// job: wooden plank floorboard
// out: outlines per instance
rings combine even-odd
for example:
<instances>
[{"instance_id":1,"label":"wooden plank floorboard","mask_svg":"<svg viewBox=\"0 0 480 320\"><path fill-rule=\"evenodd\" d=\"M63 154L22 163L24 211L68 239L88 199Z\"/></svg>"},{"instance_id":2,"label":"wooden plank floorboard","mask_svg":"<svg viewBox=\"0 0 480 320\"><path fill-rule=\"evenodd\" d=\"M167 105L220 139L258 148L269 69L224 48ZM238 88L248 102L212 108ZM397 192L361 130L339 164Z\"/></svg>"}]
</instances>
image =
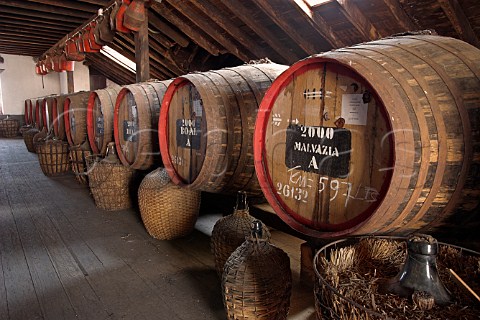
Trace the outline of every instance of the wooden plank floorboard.
<instances>
[{"instance_id":1,"label":"wooden plank floorboard","mask_svg":"<svg viewBox=\"0 0 480 320\"><path fill-rule=\"evenodd\" d=\"M71 319L75 317L75 312L68 297L64 291L58 275L48 252L35 226L28 208L25 203L25 197L20 195L26 195L28 190L21 188L22 184L14 182L9 175L10 171L2 177L7 177L8 182L6 186L9 197L9 201L17 227L24 249L25 255L35 289L43 315L46 319Z\"/></svg>"},{"instance_id":2,"label":"wooden plank floorboard","mask_svg":"<svg viewBox=\"0 0 480 320\"><path fill-rule=\"evenodd\" d=\"M30 283L31 291L25 291L20 295L23 301L36 301L37 306L23 311L23 319L42 318L42 309L44 319L155 319L206 320L225 319L225 312L223 307L220 280L215 271L213 258L210 251L210 236L197 230L185 238L169 241L159 241L149 236L144 227L138 212L134 209L109 212L97 209L87 187L79 184L75 181L72 173L57 177L45 177L40 169L36 155L27 152L22 140L0 139L0 179L8 178L8 187L0 187L0 219L19 226L16 230L0 228L0 261L3 265L0 275L0 319L21 319L20 315L12 314L6 318L6 303L12 299L8 294L9 290L21 292L22 288L16 288L6 277L3 281L1 275L23 277L24 283ZM312 319L312 291L300 291L292 294L292 299L304 299L300 303L293 300L289 320ZM294 288L300 289L298 281L299 250L298 243L280 234L274 238L289 254L297 252L292 262L294 278ZM3 248L11 252L20 247L19 256L4 259ZM20 270L10 270L17 262L20 266ZM7 292L2 307L2 289ZM12 204L3 204L9 196ZM54 307L52 300L59 303Z\"/></svg>"},{"instance_id":3,"label":"wooden plank floorboard","mask_svg":"<svg viewBox=\"0 0 480 320\"><path fill-rule=\"evenodd\" d=\"M7 171L3 165L1 172L3 195L2 202L8 203L8 208L3 209L0 213L0 223L1 227L0 238L0 249L2 264L2 268L5 287L5 294L7 302L8 314L7 319L43 319L41 308L36 294L32 278L13 214L8 200L8 196L5 187L9 182L5 177L3 173Z\"/></svg>"}]
</instances>

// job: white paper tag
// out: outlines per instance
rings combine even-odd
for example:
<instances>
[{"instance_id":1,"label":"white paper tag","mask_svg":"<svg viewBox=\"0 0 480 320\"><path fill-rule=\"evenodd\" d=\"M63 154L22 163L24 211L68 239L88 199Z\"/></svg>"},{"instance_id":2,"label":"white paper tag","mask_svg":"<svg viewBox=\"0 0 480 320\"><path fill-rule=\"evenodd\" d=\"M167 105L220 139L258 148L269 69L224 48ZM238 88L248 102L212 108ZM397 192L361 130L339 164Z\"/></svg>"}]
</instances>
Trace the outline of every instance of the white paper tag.
<instances>
[{"instance_id":1,"label":"white paper tag","mask_svg":"<svg viewBox=\"0 0 480 320\"><path fill-rule=\"evenodd\" d=\"M363 102L362 98L363 94L342 94L342 110L341 115L345 120L345 124L362 125L367 125L368 104Z\"/></svg>"}]
</instances>

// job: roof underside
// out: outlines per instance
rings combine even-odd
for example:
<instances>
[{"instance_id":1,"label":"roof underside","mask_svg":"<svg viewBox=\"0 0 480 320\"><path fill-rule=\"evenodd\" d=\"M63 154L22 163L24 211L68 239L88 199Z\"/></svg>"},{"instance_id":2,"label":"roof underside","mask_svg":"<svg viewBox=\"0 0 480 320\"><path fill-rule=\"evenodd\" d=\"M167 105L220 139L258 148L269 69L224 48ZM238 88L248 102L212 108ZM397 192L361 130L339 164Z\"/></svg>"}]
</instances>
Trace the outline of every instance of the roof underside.
<instances>
[{"instance_id":1,"label":"roof underside","mask_svg":"<svg viewBox=\"0 0 480 320\"><path fill-rule=\"evenodd\" d=\"M312 54L408 31L434 29L438 34L459 38L479 47L480 23L480 3L476 0L334 0L327 1L311 0L162 0L152 1L148 11L149 25L150 69L151 77L163 80L184 74L191 71L202 71L240 64L245 61L267 58L277 63L290 64ZM97 10L111 4L111 0L34 0L24 1L0 0L0 53L36 56L41 55L69 33L97 14ZM94 71L104 75L120 84L135 83L135 74L116 65L100 53L88 53L85 61ZM135 48L133 35L117 33L113 41L109 46L134 61Z\"/></svg>"}]
</instances>

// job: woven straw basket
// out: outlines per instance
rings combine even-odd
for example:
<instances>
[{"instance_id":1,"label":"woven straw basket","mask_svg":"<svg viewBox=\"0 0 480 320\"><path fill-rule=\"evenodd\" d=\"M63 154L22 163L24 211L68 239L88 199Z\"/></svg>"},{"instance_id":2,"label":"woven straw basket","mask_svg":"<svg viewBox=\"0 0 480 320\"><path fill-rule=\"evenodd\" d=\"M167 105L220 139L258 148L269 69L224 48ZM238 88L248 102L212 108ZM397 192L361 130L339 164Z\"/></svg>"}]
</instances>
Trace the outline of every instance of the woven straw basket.
<instances>
[{"instance_id":1,"label":"woven straw basket","mask_svg":"<svg viewBox=\"0 0 480 320\"><path fill-rule=\"evenodd\" d=\"M289 310L292 281L289 256L284 252L257 234L248 238L243 244L234 251L225 264L222 280L223 298L227 314L227 319L249 319L275 320L286 319ZM255 229L261 229L260 221L254 221Z\"/></svg>"},{"instance_id":2,"label":"woven straw basket","mask_svg":"<svg viewBox=\"0 0 480 320\"><path fill-rule=\"evenodd\" d=\"M0 134L7 138L17 137L19 130L19 121L15 119L10 119L7 117L6 119L0 120Z\"/></svg>"},{"instance_id":3,"label":"woven straw basket","mask_svg":"<svg viewBox=\"0 0 480 320\"><path fill-rule=\"evenodd\" d=\"M107 153L107 157L103 159L95 156L87 157L88 176L89 186L97 207L109 211L113 211L126 209L132 206L129 189L135 171L122 165L112 149L114 150L114 144L110 144Z\"/></svg>"},{"instance_id":4,"label":"woven straw basket","mask_svg":"<svg viewBox=\"0 0 480 320\"><path fill-rule=\"evenodd\" d=\"M38 132L39 134L39 130L35 128L32 128L24 133L23 135L25 144L28 151L31 152L35 153L36 152L34 144L34 137Z\"/></svg>"},{"instance_id":5,"label":"woven straw basket","mask_svg":"<svg viewBox=\"0 0 480 320\"><path fill-rule=\"evenodd\" d=\"M23 137L25 133L31 129L32 129L32 126L30 125L22 125L24 126L20 127L19 131L22 136Z\"/></svg>"},{"instance_id":6,"label":"woven straw basket","mask_svg":"<svg viewBox=\"0 0 480 320\"><path fill-rule=\"evenodd\" d=\"M65 174L69 170L68 149L68 144L60 140L47 140L43 142L38 142L36 145L36 151L42 171L46 176L55 176Z\"/></svg>"},{"instance_id":7,"label":"woven straw basket","mask_svg":"<svg viewBox=\"0 0 480 320\"><path fill-rule=\"evenodd\" d=\"M214 256L216 270L220 277L223 272L225 263L232 253L245 241L246 237L250 236L253 221L257 220L249 214L249 210L246 201L246 192L240 191L237 195L237 204L234 210L233 214L229 215L218 220L214 226L211 238L211 249ZM270 240L270 233L267 227L262 223L264 239Z\"/></svg>"},{"instance_id":8,"label":"woven straw basket","mask_svg":"<svg viewBox=\"0 0 480 320\"><path fill-rule=\"evenodd\" d=\"M69 155L73 172L74 172L76 180L81 184L88 184L87 175L86 170L87 172L87 168L86 161L87 157L91 156L92 154L90 147L88 143L84 143L80 145L71 146Z\"/></svg>"},{"instance_id":9,"label":"woven straw basket","mask_svg":"<svg viewBox=\"0 0 480 320\"><path fill-rule=\"evenodd\" d=\"M141 216L148 233L154 238L162 240L168 240L188 235L193 230L197 219L200 206L201 196L201 192L182 188L173 184L164 168L158 168L146 176L141 183L139 190L139 204Z\"/></svg>"},{"instance_id":10,"label":"woven straw basket","mask_svg":"<svg viewBox=\"0 0 480 320\"><path fill-rule=\"evenodd\" d=\"M374 236L376 237L360 237L337 240L321 248L316 254L313 262L316 279L314 288L317 319L377 320L412 319L410 320L425 319L439 320L448 319L478 319L480 307L464 285L460 285L452 271L475 292L479 292L478 272L480 272L480 253L464 248L439 242L429 240L429 250L421 253L409 250L409 239L400 237ZM442 301L436 301L440 296L439 286L444 287L449 294L451 304L442 305ZM382 292L381 288L386 284L396 284L406 291ZM420 264L418 269L413 269L413 264ZM431 259L432 254L436 255L435 260ZM426 279L429 286L424 286ZM414 279L412 286L412 282L406 282ZM398 295L409 295L402 297Z\"/></svg>"}]
</instances>

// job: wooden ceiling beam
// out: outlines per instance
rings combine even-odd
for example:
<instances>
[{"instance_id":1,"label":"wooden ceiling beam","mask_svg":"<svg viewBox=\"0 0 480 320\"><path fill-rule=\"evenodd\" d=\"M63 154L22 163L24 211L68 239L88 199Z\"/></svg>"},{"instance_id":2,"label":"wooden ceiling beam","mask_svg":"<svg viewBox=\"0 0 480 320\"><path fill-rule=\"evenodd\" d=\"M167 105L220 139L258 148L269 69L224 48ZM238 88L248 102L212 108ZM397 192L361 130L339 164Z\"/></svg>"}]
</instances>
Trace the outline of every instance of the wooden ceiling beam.
<instances>
[{"instance_id":1,"label":"wooden ceiling beam","mask_svg":"<svg viewBox=\"0 0 480 320\"><path fill-rule=\"evenodd\" d=\"M4 14L0 10L0 18L2 18L2 21L14 22L21 24L26 24L36 26L42 26L43 28L56 29L66 29L71 30L71 23L55 20L55 21L47 19L41 19L43 20L35 19L30 17L26 17L18 16L10 14ZM16 22L20 20L22 22Z\"/></svg>"},{"instance_id":2,"label":"wooden ceiling beam","mask_svg":"<svg viewBox=\"0 0 480 320\"><path fill-rule=\"evenodd\" d=\"M382 0L382 1L388 8L392 15L395 19L396 22L403 30L408 31L414 31L419 29L419 27L407 14L403 9L400 4L401 3L397 0Z\"/></svg>"},{"instance_id":3,"label":"wooden ceiling beam","mask_svg":"<svg viewBox=\"0 0 480 320\"><path fill-rule=\"evenodd\" d=\"M166 48L170 48L174 46L175 46L175 44L161 33L159 32L154 32L150 31L149 34L150 37L153 38L160 44L164 47ZM165 48L164 50L166 50Z\"/></svg>"},{"instance_id":4,"label":"wooden ceiling beam","mask_svg":"<svg viewBox=\"0 0 480 320\"><path fill-rule=\"evenodd\" d=\"M277 39L277 35L269 31L259 22L254 18L249 9L242 4L242 1L234 0L223 0L224 4L228 7L235 11L236 15L240 19L251 29L267 43L277 54L285 59L287 63L292 63L297 61L302 58L302 57L293 52L287 48L280 42Z\"/></svg>"},{"instance_id":5,"label":"wooden ceiling beam","mask_svg":"<svg viewBox=\"0 0 480 320\"><path fill-rule=\"evenodd\" d=\"M10 35L3 35L1 36L1 40L8 41L14 43L18 43L20 44L24 42L29 42L29 43L33 41L36 44L40 45L44 47L46 46L50 46L51 44L55 43L55 40L50 40L43 38L44 39L37 37L28 37L21 35L12 35L8 34Z\"/></svg>"},{"instance_id":6,"label":"wooden ceiling beam","mask_svg":"<svg viewBox=\"0 0 480 320\"><path fill-rule=\"evenodd\" d=\"M464 12L457 0L437 0L453 27L461 39L479 48L480 48L480 41L469 22L467 17Z\"/></svg>"},{"instance_id":7,"label":"wooden ceiling beam","mask_svg":"<svg viewBox=\"0 0 480 320\"><path fill-rule=\"evenodd\" d=\"M194 12L191 7L188 6L190 3L182 0L167 0L171 5L200 29L213 39L229 52L234 55L238 57L241 61L249 61L252 57L247 54L245 54L246 48L239 47L236 43L222 33L216 25L214 21L207 16L202 13ZM204 19L205 16L208 19Z\"/></svg>"},{"instance_id":8,"label":"wooden ceiling beam","mask_svg":"<svg viewBox=\"0 0 480 320\"><path fill-rule=\"evenodd\" d=\"M1 6L2 3L0 1L0 13L16 14L24 16L32 17L37 18L43 18L48 19L54 21L63 21L75 24L80 24L85 20L74 16L67 16L42 12L27 10L21 8L15 7L5 6Z\"/></svg>"},{"instance_id":9,"label":"wooden ceiling beam","mask_svg":"<svg viewBox=\"0 0 480 320\"><path fill-rule=\"evenodd\" d=\"M43 34L44 36L53 35L59 35L63 36L65 33L65 31L59 30L55 28L45 28L45 26L41 25L36 26L31 24L16 23L11 21L7 21L3 19L0 19L0 29L18 30L22 32L30 32L33 34Z\"/></svg>"},{"instance_id":10,"label":"wooden ceiling beam","mask_svg":"<svg viewBox=\"0 0 480 320\"><path fill-rule=\"evenodd\" d=\"M311 42L307 39L301 34L301 30L296 30L296 28L292 26L292 24L273 7L271 1L267 0L252 0L263 13L264 13L279 27L307 54L313 54L318 53L317 47Z\"/></svg>"},{"instance_id":11,"label":"wooden ceiling beam","mask_svg":"<svg viewBox=\"0 0 480 320\"><path fill-rule=\"evenodd\" d=\"M104 7L110 3L112 1L110 0L78 0L77 2L87 3L96 5L100 5Z\"/></svg>"},{"instance_id":12,"label":"wooden ceiling beam","mask_svg":"<svg viewBox=\"0 0 480 320\"><path fill-rule=\"evenodd\" d=\"M47 0L27 0L30 2L38 3L47 5L52 6L62 7L63 8L76 10L80 11L89 12L90 14L94 13L100 8L102 8L102 6L98 4L96 5L89 4L87 3L83 3L79 1L67 1Z\"/></svg>"},{"instance_id":13,"label":"wooden ceiling beam","mask_svg":"<svg viewBox=\"0 0 480 320\"><path fill-rule=\"evenodd\" d=\"M160 3L155 1L151 3L151 8L153 9L164 18L174 25L183 32L194 42L203 48L211 54L216 56L220 54L221 52L220 48L211 41L204 36L203 34L172 12L172 9L166 6L164 2Z\"/></svg>"},{"instance_id":14,"label":"wooden ceiling beam","mask_svg":"<svg viewBox=\"0 0 480 320\"><path fill-rule=\"evenodd\" d=\"M65 34L61 33L47 33L41 31L43 30L37 31L39 30L26 30L22 28L17 26L17 28L13 29L10 27L3 27L0 21L0 34L7 35L14 35L12 36L18 35L21 37L29 37L41 39L53 39L55 42L55 38L60 38Z\"/></svg>"},{"instance_id":15,"label":"wooden ceiling beam","mask_svg":"<svg viewBox=\"0 0 480 320\"><path fill-rule=\"evenodd\" d=\"M365 41L375 40L389 35L383 31L381 32L376 29L369 20L352 0L335 0L340 6L342 11L347 19L357 30L362 36Z\"/></svg>"},{"instance_id":16,"label":"wooden ceiling beam","mask_svg":"<svg viewBox=\"0 0 480 320\"><path fill-rule=\"evenodd\" d=\"M304 19L317 33L321 35L332 48L338 48L343 47L347 44L343 40L336 36L335 32L333 30L323 17L311 8L306 2L302 1L290 0L291 5L302 15Z\"/></svg>"},{"instance_id":17,"label":"wooden ceiling beam","mask_svg":"<svg viewBox=\"0 0 480 320\"><path fill-rule=\"evenodd\" d=\"M187 47L188 46L190 42L182 33L178 32L171 27L166 23L156 16L156 14L150 10L148 15L149 19L149 24L150 24L160 32L172 40L176 43L183 47Z\"/></svg>"},{"instance_id":18,"label":"wooden ceiling beam","mask_svg":"<svg viewBox=\"0 0 480 320\"><path fill-rule=\"evenodd\" d=\"M68 16L72 17L89 18L92 13L88 13L80 12L76 10L67 9L60 7L49 5L40 4L27 1L4 0L0 0L0 5L2 5L30 10L35 12L37 11L51 14Z\"/></svg>"},{"instance_id":19,"label":"wooden ceiling beam","mask_svg":"<svg viewBox=\"0 0 480 320\"><path fill-rule=\"evenodd\" d=\"M238 28L230 19L228 19L226 14L218 9L218 7L212 4L208 1L202 0L190 0L190 4L191 3L205 14L209 16L214 22L222 28L235 39L244 47L248 49L254 56L255 59L264 58L269 56L269 52L265 48L261 46L253 39L246 33Z\"/></svg>"},{"instance_id":20,"label":"wooden ceiling beam","mask_svg":"<svg viewBox=\"0 0 480 320\"><path fill-rule=\"evenodd\" d=\"M129 83L135 83L135 73L129 70L124 68L115 62L106 57L101 53L88 53L86 59L92 61L96 62L102 65L102 69L105 69L107 73L111 72L122 76L130 81Z\"/></svg>"}]
</instances>

